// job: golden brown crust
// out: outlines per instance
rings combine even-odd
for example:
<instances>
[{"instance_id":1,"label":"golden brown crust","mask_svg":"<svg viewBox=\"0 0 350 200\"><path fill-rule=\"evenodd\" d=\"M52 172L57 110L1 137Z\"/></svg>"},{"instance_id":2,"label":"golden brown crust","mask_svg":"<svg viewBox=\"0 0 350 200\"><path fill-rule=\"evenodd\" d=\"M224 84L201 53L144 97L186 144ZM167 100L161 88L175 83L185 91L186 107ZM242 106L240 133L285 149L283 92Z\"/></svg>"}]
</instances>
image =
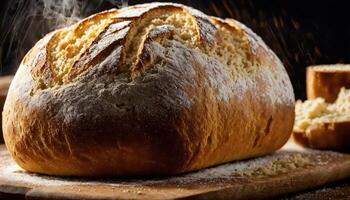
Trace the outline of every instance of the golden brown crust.
<instances>
[{"instance_id":1,"label":"golden brown crust","mask_svg":"<svg viewBox=\"0 0 350 200\"><path fill-rule=\"evenodd\" d=\"M75 63L65 76L62 83L44 82L45 86L31 93L40 83L38 79L46 80L44 70L48 70L46 57L37 61L33 58L41 53L51 36L41 45L36 45L19 68L13 82L5 105L3 125L7 147L18 164L28 171L57 175L100 176L165 175L182 173L234 160L244 159L270 153L279 148L287 141L291 133L294 120L294 94L289 78L282 64L275 54L249 29L235 21L228 20L224 25L233 29L223 28L200 12L178 4L152 3L119 10L112 20L77 59ZM174 37L182 33L172 33L171 28L161 31L162 26L148 26L151 21L170 12L195 19L195 32L190 44ZM218 50L226 35L217 33L229 30L230 35L238 35L231 49L224 50L236 64L230 64L229 59L220 61L217 54L211 54L210 50ZM122 25L112 28L117 23L127 23ZM38 66L43 66L38 70L32 70ZM176 25L169 22L166 26ZM146 65L137 65L139 61Z\"/></svg>"},{"instance_id":2,"label":"golden brown crust","mask_svg":"<svg viewBox=\"0 0 350 200\"><path fill-rule=\"evenodd\" d=\"M57 32L58 31L55 31L48 34L43 38L37 42L33 48L27 53L22 62L22 64L26 65L31 66L31 73L34 79L36 79L38 83L40 83L44 84L45 85L49 85L51 84L51 80L54 79L54 73L52 69L49 65L47 61L47 45L48 43ZM39 87L41 86L38 84L38 88Z\"/></svg>"},{"instance_id":3,"label":"golden brown crust","mask_svg":"<svg viewBox=\"0 0 350 200\"><path fill-rule=\"evenodd\" d=\"M350 121L345 121L343 122L333 122L317 124L313 125L308 129L307 133L303 132L293 132L292 137L294 141L302 146L311 148L320 149L331 150L335 150L350 151L350 133L349 135L350 127Z\"/></svg>"},{"instance_id":4,"label":"golden brown crust","mask_svg":"<svg viewBox=\"0 0 350 200\"><path fill-rule=\"evenodd\" d=\"M149 47L150 46L152 42L156 41L158 42L163 39L167 39L171 37L174 33L174 27L170 25L162 25L164 26L159 26L149 31L146 36L142 42L140 53L138 55L137 59L137 63L132 67L131 71L132 75L131 75L134 79L140 72L144 72L150 65L151 64L156 62L153 52L150 52Z\"/></svg>"},{"instance_id":5,"label":"golden brown crust","mask_svg":"<svg viewBox=\"0 0 350 200\"><path fill-rule=\"evenodd\" d=\"M9 87L10 84L13 78L13 76L2 76L0 79L0 105L1 111L2 111L6 97ZM0 143L4 143L2 133L3 132L1 126L0 128ZM0 116L1 122L2 120L2 116Z\"/></svg>"},{"instance_id":6,"label":"golden brown crust","mask_svg":"<svg viewBox=\"0 0 350 200\"><path fill-rule=\"evenodd\" d=\"M323 97L327 102L331 103L335 101L337 97L341 87L350 88L350 71L346 70L322 70L322 68L317 68L317 66L308 66L306 72L307 99L314 99L317 97ZM329 67L333 67L330 64Z\"/></svg>"},{"instance_id":7,"label":"golden brown crust","mask_svg":"<svg viewBox=\"0 0 350 200\"><path fill-rule=\"evenodd\" d=\"M119 46L125 43L125 37L129 29L128 25L131 23L129 21L119 22L111 23L94 41L91 45L81 56L78 61L75 62L71 70L68 74L68 80L72 80L91 66L95 65L112 52L116 46ZM115 60L115 65L118 65L122 60Z\"/></svg>"},{"instance_id":8,"label":"golden brown crust","mask_svg":"<svg viewBox=\"0 0 350 200\"><path fill-rule=\"evenodd\" d=\"M31 69L31 73L34 79L40 84L39 88L52 87L57 80L57 72L50 63L50 56L48 56L48 47L50 43L54 42L54 38L58 35L57 34L68 28L64 28L59 30L54 31L48 34L35 45L32 49L26 56L23 61L23 64L28 65ZM116 12L116 9L112 9L110 10L104 11L90 16L82 20L73 26L72 27L72 31L77 35L80 31L81 27L85 26L85 25L93 20L96 20Z\"/></svg>"}]
</instances>

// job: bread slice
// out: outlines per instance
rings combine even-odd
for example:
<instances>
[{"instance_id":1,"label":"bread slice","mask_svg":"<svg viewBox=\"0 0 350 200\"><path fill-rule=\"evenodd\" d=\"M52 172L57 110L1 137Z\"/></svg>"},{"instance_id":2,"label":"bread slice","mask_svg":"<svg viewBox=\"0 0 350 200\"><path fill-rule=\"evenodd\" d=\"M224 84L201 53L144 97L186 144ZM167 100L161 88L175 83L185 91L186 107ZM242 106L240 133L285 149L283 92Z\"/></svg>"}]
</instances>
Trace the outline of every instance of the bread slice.
<instances>
[{"instance_id":1,"label":"bread slice","mask_svg":"<svg viewBox=\"0 0 350 200\"><path fill-rule=\"evenodd\" d=\"M340 89L338 97L334 103L327 103L324 98L319 97L312 100L306 100L305 102L299 101L296 102L296 118L293 130L293 134L292 136L295 142L305 147L320 149L329 149L346 150L350 149L350 90L343 88Z\"/></svg>"},{"instance_id":2,"label":"bread slice","mask_svg":"<svg viewBox=\"0 0 350 200\"><path fill-rule=\"evenodd\" d=\"M318 97L324 98L326 102L330 102L331 103L335 101L339 92L341 87L350 88L350 65L344 64L336 64L332 65L325 65L309 66L307 69L306 80L307 78L307 99L314 99Z\"/></svg>"}]
</instances>

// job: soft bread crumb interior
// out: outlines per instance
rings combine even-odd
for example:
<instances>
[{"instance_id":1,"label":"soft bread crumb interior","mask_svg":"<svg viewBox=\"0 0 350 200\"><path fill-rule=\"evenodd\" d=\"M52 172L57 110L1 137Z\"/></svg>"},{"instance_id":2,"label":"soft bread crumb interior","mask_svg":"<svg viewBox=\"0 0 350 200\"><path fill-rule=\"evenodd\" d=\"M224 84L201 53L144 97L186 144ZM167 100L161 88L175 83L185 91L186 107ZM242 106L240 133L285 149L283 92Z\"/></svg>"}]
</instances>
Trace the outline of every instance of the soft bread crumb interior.
<instances>
[{"instance_id":1,"label":"soft bread crumb interior","mask_svg":"<svg viewBox=\"0 0 350 200\"><path fill-rule=\"evenodd\" d=\"M295 111L296 115L295 123L293 128L295 132L307 132L311 125L316 125L322 123L342 121L346 121L350 120L350 89L341 88L340 92L339 92L337 100L333 103L326 103L323 98L318 98L311 100L307 100L303 102L299 100L296 103Z\"/></svg>"},{"instance_id":2,"label":"soft bread crumb interior","mask_svg":"<svg viewBox=\"0 0 350 200\"><path fill-rule=\"evenodd\" d=\"M110 13L103 17L96 17L96 19L92 18L67 28L60 31L51 39L49 43L48 48L49 61L53 70L55 74L55 82L61 83L64 76L68 74L74 64L79 58L82 53L87 49L96 38L104 29L106 26L112 22L111 18L115 13Z\"/></svg>"},{"instance_id":3,"label":"soft bread crumb interior","mask_svg":"<svg viewBox=\"0 0 350 200\"><path fill-rule=\"evenodd\" d=\"M233 33L225 27L218 24L216 24L218 29L217 33L220 41L210 53L209 51L209 55L216 58L222 63L227 66L227 67L231 73L231 75L235 75L240 74L247 71L241 69L247 69L246 67L248 65L247 51L245 47L246 43L243 36L239 34ZM239 72L236 71L239 70Z\"/></svg>"}]
</instances>

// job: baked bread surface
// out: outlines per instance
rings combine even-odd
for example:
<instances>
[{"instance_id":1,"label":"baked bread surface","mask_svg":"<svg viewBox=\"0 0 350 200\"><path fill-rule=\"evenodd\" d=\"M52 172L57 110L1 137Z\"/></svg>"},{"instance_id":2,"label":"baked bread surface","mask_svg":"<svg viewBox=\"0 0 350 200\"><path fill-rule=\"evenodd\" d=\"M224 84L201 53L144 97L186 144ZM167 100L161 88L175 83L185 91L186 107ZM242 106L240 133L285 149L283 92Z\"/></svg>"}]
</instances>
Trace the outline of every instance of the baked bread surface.
<instances>
[{"instance_id":1,"label":"baked bread surface","mask_svg":"<svg viewBox=\"0 0 350 200\"><path fill-rule=\"evenodd\" d=\"M306 73L307 99L314 99L318 97L325 98L326 102L333 103L337 98L339 92L342 87L350 88L350 65L346 64L333 64L329 65L319 65L311 66L307 67Z\"/></svg>"},{"instance_id":2,"label":"baked bread surface","mask_svg":"<svg viewBox=\"0 0 350 200\"><path fill-rule=\"evenodd\" d=\"M179 4L161 3L149 3L117 10L113 9L89 17L72 26L49 33L30 50L23 60L10 87L3 113L3 126L6 145L12 156L23 169L33 172L56 175L91 176L124 176L165 175L182 173L226 162L264 155L272 152L281 147L288 139L292 130L294 119L294 94L289 78L281 62L256 34L246 27L233 19L224 20L204 15L199 11Z\"/></svg>"}]
</instances>

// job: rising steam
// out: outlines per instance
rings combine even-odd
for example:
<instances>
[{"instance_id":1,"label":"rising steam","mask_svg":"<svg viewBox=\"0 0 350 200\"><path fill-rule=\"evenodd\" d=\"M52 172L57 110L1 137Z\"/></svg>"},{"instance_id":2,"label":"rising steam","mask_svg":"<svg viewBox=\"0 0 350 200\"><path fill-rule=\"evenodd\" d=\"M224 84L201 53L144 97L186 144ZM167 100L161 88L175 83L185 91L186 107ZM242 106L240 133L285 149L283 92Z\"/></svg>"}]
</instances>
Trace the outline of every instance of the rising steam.
<instances>
[{"instance_id":1,"label":"rising steam","mask_svg":"<svg viewBox=\"0 0 350 200\"><path fill-rule=\"evenodd\" d=\"M127 0L53 0L11 0L6 3L4 7L1 8L0 25L0 53L0 75L14 73L16 70L25 53L42 37L47 33L55 29L64 27L72 24L94 13L113 7L122 7L127 6Z\"/></svg>"},{"instance_id":2,"label":"rising steam","mask_svg":"<svg viewBox=\"0 0 350 200\"><path fill-rule=\"evenodd\" d=\"M83 7L84 5L82 1L72 0L41 0L43 4L44 8L42 14L43 18L46 20L50 21L50 28L52 29L56 28L60 28L74 23L80 20L83 16Z\"/></svg>"}]
</instances>

